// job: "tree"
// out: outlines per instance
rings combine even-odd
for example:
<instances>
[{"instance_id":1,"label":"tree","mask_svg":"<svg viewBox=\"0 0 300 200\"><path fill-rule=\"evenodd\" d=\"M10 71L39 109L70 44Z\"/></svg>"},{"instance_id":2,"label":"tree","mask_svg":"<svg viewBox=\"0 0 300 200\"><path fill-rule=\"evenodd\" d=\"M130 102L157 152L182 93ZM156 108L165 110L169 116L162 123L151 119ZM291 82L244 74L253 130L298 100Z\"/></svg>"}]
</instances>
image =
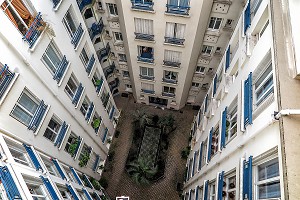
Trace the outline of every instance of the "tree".
<instances>
[{"instance_id":1,"label":"tree","mask_svg":"<svg viewBox=\"0 0 300 200\"><path fill-rule=\"evenodd\" d=\"M128 172L136 183L146 185L144 184L149 184L149 180L158 172L157 167L153 168L150 167L148 162L144 159L138 159L128 164Z\"/></svg>"},{"instance_id":2,"label":"tree","mask_svg":"<svg viewBox=\"0 0 300 200\"><path fill-rule=\"evenodd\" d=\"M164 133L165 133L165 130L168 129L172 129L174 125L175 121L174 117L172 117L174 116L170 114L166 116L164 116L160 118L158 123L161 128L162 128Z\"/></svg>"},{"instance_id":3,"label":"tree","mask_svg":"<svg viewBox=\"0 0 300 200\"><path fill-rule=\"evenodd\" d=\"M134 122L138 122L140 130L141 129L143 129L145 125L150 124L151 120L149 116L144 112L146 111L140 110L136 110L135 114L134 112L133 115Z\"/></svg>"}]
</instances>

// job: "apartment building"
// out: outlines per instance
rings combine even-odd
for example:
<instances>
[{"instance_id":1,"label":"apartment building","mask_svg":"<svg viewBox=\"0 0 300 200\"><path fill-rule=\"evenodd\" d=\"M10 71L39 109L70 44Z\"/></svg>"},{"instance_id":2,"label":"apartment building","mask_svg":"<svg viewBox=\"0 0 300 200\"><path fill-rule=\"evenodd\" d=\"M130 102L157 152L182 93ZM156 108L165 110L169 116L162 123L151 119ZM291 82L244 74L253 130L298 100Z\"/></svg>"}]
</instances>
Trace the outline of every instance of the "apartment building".
<instances>
[{"instance_id":1,"label":"apartment building","mask_svg":"<svg viewBox=\"0 0 300 200\"><path fill-rule=\"evenodd\" d=\"M0 16L0 47L1 51L0 62L0 158L1 199L102 199L105 195L105 191L94 186L93 179L99 180L115 130L120 113L112 97L112 87L106 80L107 71L103 71L102 64L103 60L99 59L89 32L90 30L82 16L77 1L55 0L51 1L19 0L2 0Z\"/></svg>"},{"instance_id":2,"label":"apartment building","mask_svg":"<svg viewBox=\"0 0 300 200\"><path fill-rule=\"evenodd\" d=\"M299 149L296 144L299 138L299 96L297 92L299 88L299 80L297 80L299 71L298 54L299 27L295 25L299 15L297 11L300 5L298 1L274 1L264 0L256 1L247 1L226 49L234 47L234 51L224 55L210 86L198 114L195 118L191 130L191 151L186 166L186 174L182 197L191 200L201 200L215 199L219 200L248 199L299 199L299 174L296 168L299 164L299 157L295 154Z\"/></svg>"}]
</instances>

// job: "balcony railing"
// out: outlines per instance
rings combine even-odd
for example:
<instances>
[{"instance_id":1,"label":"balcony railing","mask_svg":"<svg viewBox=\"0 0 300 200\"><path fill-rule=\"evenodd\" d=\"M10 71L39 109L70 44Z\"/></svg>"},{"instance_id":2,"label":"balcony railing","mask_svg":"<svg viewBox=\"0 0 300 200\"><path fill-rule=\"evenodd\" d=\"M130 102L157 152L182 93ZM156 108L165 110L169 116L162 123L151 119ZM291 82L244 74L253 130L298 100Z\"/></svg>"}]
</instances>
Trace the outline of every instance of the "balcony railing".
<instances>
[{"instance_id":1,"label":"balcony railing","mask_svg":"<svg viewBox=\"0 0 300 200\"><path fill-rule=\"evenodd\" d=\"M137 56L138 61L150 63L153 63L154 62L154 58L147 58L139 56Z\"/></svg>"},{"instance_id":2,"label":"balcony railing","mask_svg":"<svg viewBox=\"0 0 300 200\"><path fill-rule=\"evenodd\" d=\"M86 72L89 74L90 74L95 62L95 58L93 53L89 60L86 68Z\"/></svg>"},{"instance_id":3,"label":"balcony railing","mask_svg":"<svg viewBox=\"0 0 300 200\"><path fill-rule=\"evenodd\" d=\"M66 55L65 57L64 55L58 67L53 76L53 79L57 81L57 83L59 83L63 75L64 74L69 63L70 62L66 59Z\"/></svg>"},{"instance_id":4,"label":"balcony railing","mask_svg":"<svg viewBox=\"0 0 300 200\"><path fill-rule=\"evenodd\" d=\"M179 45L183 45L185 40L186 39L175 38L169 37L165 37L165 43L167 43Z\"/></svg>"},{"instance_id":5,"label":"balcony railing","mask_svg":"<svg viewBox=\"0 0 300 200\"><path fill-rule=\"evenodd\" d=\"M109 87L111 92L116 88L118 87L120 82L118 78L115 78L115 80L109 83Z\"/></svg>"},{"instance_id":6,"label":"balcony railing","mask_svg":"<svg viewBox=\"0 0 300 200\"><path fill-rule=\"evenodd\" d=\"M150 80L154 80L154 76L141 75L140 73L140 78L143 79Z\"/></svg>"},{"instance_id":7,"label":"balcony railing","mask_svg":"<svg viewBox=\"0 0 300 200\"><path fill-rule=\"evenodd\" d=\"M169 66L176 67L180 67L181 63L177 62L169 61L164 60L163 63L164 65Z\"/></svg>"},{"instance_id":8,"label":"balcony railing","mask_svg":"<svg viewBox=\"0 0 300 200\"><path fill-rule=\"evenodd\" d=\"M76 91L74 95L72 101L72 105L73 103L76 107L78 103L81 96L83 92L84 87L83 86L81 82L79 85L80 86L78 86Z\"/></svg>"},{"instance_id":9,"label":"balcony railing","mask_svg":"<svg viewBox=\"0 0 300 200\"><path fill-rule=\"evenodd\" d=\"M144 0L144 2L140 0L132 0L132 9L136 9L149 11L153 11L153 7L154 3L152 2L145 2Z\"/></svg>"},{"instance_id":10,"label":"balcony railing","mask_svg":"<svg viewBox=\"0 0 300 200\"><path fill-rule=\"evenodd\" d=\"M141 89L142 92L150 94L155 94L155 91L146 89Z\"/></svg>"},{"instance_id":11,"label":"balcony railing","mask_svg":"<svg viewBox=\"0 0 300 200\"><path fill-rule=\"evenodd\" d=\"M106 78L113 73L116 67L114 63L112 64L108 67L104 69L104 73Z\"/></svg>"},{"instance_id":12,"label":"balcony railing","mask_svg":"<svg viewBox=\"0 0 300 200\"><path fill-rule=\"evenodd\" d=\"M163 78L162 81L168 83L177 84L178 81L173 79L171 79Z\"/></svg>"},{"instance_id":13,"label":"balcony railing","mask_svg":"<svg viewBox=\"0 0 300 200\"><path fill-rule=\"evenodd\" d=\"M167 4L166 7L167 7L167 11L165 12L175 14L185 15L189 15L189 13L190 7L188 6L182 6Z\"/></svg>"},{"instance_id":14,"label":"balcony railing","mask_svg":"<svg viewBox=\"0 0 300 200\"><path fill-rule=\"evenodd\" d=\"M5 92L12 80L15 74L10 71L7 65L3 65L5 66L0 70L0 99L1 99Z\"/></svg>"},{"instance_id":15,"label":"balcony railing","mask_svg":"<svg viewBox=\"0 0 300 200\"><path fill-rule=\"evenodd\" d=\"M137 39L150 41L154 41L154 35L147 34L141 33L134 33L136 37L134 38Z\"/></svg>"},{"instance_id":16,"label":"balcony railing","mask_svg":"<svg viewBox=\"0 0 300 200\"><path fill-rule=\"evenodd\" d=\"M89 33L91 40L93 40L95 36L102 33L104 26L102 18L101 17L98 23L93 23L89 31Z\"/></svg>"},{"instance_id":17,"label":"balcony railing","mask_svg":"<svg viewBox=\"0 0 300 200\"><path fill-rule=\"evenodd\" d=\"M173 93L162 92L162 96L173 97L175 97L175 94Z\"/></svg>"},{"instance_id":18,"label":"balcony railing","mask_svg":"<svg viewBox=\"0 0 300 200\"><path fill-rule=\"evenodd\" d=\"M74 46L74 49L76 49L82 36L84 31L83 32L82 24L80 23L77 29L73 35L72 36L71 42Z\"/></svg>"},{"instance_id":19,"label":"balcony railing","mask_svg":"<svg viewBox=\"0 0 300 200\"><path fill-rule=\"evenodd\" d=\"M99 93L102 87L104 81L102 77L101 77L98 84L97 84L96 88L96 92Z\"/></svg>"},{"instance_id":20,"label":"balcony railing","mask_svg":"<svg viewBox=\"0 0 300 200\"><path fill-rule=\"evenodd\" d=\"M29 48L32 48L33 46L36 42L39 37L44 29L45 29L45 22L43 21L41 13L39 12L31 24L23 38L23 40L24 40L29 44Z\"/></svg>"},{"instance_id":21,"label":"balcony railing","mask_svg":"<svg viewBox=\"0 0 300 200\"><path fill-rule=\"evenodd\" d=\"M60 0L52 0L53 6L53 8L56 8L59 3L62 1Z\"/></svg>"},{"instance_id":22,"label":"balcony railing","mask_svg":"<svg viewBox=\"0 0 300 200\"><path fill-rule=\"evenodd\" d=\"M76 0L79 8L81 12L83 10L84 8L84 7L90 4L92 4L92 0Z\"/></svg>"}]
</instances>

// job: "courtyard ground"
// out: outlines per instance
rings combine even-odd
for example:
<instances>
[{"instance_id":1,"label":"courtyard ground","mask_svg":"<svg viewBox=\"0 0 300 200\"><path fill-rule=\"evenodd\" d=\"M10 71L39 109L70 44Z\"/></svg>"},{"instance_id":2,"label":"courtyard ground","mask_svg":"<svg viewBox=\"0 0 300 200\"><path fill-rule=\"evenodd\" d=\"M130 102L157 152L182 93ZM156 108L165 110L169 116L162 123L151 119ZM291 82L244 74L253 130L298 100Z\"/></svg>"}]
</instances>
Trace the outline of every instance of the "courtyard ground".
<instances>
[{"instance_id":1,"label":"courtyard ground","mask_svg":"<svg viewBox=\"0 0 300 200\"><path fill-rule=\"evenodd\" d=\"M193 110L191 106L184 107L181 111L163 110L150 106L134 103L132 96L126 97L117 96L115 99L117 105L122 111L117 130L119 130L120 134L118 138L114 138L110 150L115 152L115 154L112 161L107 161L103 175L108 181L108 187L106 190L111 198L114 200L117 196L129 196L131 200L176 200L180 199L176 188L177 182L183 182L185 169L186 160L181 159L181 150L185 148L188 144L189 134L193 118L197 111ZM165 172L165 177L152 184L145 186L138 185L132 181L125 170L126 161L133 137L132 124L132 113L136 110L141 108L150 114L156 114L160 116L169 114L173 114L177 128L172 134L170 138L169 147L167 151L166 167Z\"/></svg>"}]
</instances>

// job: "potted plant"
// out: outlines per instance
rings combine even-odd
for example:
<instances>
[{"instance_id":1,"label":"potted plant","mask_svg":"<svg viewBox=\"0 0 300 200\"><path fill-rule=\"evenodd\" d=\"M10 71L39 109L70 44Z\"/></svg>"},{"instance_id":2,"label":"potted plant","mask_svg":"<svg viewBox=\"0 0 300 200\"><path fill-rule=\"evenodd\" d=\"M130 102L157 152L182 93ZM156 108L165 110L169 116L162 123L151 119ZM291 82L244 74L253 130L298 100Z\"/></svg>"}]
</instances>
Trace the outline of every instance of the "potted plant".
<instances>
[{"instance_id":1,"label":"potted plant","mask_svg":"<svg viewBox=\"0 0 300 200\"><path fill-rule=\"evenodd\" d=\"M72 156L76 155L75 154L75 150L76 151L78 145L78 141L77 140L71 144L70 145L68 151L71 155Z\"/></svg>"},{"instance_id":2,"label":"potted plant","mask_svg":"<svg viewBox=\"0 0 300 200\"><path fill-rule=\"evenodd\" d=\"M93 128L96 129L100 127L101 120L99 119L101 118L96 118L93 122Z\"/></svg>"},{"instance_id":3,"label":"potted plant","mask_svg":"<svg viewBox=\"0 0 300 200\"><path fill-rule=\"evenodd\" d=\"M86 152L86 153L83 154L80 158L79 162L79 166L82 167L86 166L90 158L90 154Z\"/></svg>"}]
</instances>

